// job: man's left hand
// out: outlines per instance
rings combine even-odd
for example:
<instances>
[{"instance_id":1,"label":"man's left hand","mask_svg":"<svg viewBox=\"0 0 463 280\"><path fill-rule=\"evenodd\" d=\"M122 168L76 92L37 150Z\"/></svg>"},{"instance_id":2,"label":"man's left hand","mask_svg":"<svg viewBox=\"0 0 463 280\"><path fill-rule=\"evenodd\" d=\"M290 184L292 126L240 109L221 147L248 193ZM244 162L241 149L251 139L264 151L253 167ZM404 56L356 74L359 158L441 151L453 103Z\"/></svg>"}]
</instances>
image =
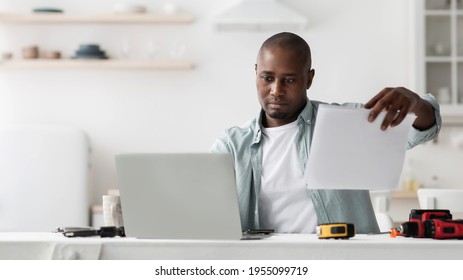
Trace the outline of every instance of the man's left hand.
<instances>
[{"instance_id":1,"label":"man's left hand","mask_svg":"<svg viewBox=\"0 0 463 280\"><path fill-rule=\"evenodd\" d=\"M433 109L427 102L423 100L415 93L403 87L391 88L390 87L384 89L367 102L363 107L371 110L368 120L372 123L381 111L386 111L387 113L381 125L381 130L386 130L389 126L393 127L401 123L408 113L412 112L417 115L417 119L413 125L418 129L426 129L432 126L435 122Z\"/></svg>"}]
</instances>

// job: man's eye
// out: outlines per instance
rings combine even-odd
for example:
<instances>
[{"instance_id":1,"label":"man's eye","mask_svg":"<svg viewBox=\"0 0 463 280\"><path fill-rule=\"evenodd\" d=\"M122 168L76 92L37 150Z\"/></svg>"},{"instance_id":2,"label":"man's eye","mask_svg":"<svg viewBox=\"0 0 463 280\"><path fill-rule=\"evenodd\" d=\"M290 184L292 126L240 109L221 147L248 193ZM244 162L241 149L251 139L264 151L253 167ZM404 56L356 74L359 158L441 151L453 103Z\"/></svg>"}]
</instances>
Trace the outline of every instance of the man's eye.
<instances>
[{"instance_id":1,"label":"man's eye","mask_svg":"<svg viewBox=\"0 0 463 280\"><path fill-rule=\"evenodd\" d=\"M286 78L284 81L286 84L292 83L296 80L293 78Z\"/></svg>"},{"instance_id":2,"label":"man's eye","mask_svg":"<svg viewBox=\"0 0 463 280\"><path fill-rule=\"evenodd\" d=\"M273 77L269 76L261 76L262 79L267 82L270 82L274 80Z\"/></svg>"}]
</instances>

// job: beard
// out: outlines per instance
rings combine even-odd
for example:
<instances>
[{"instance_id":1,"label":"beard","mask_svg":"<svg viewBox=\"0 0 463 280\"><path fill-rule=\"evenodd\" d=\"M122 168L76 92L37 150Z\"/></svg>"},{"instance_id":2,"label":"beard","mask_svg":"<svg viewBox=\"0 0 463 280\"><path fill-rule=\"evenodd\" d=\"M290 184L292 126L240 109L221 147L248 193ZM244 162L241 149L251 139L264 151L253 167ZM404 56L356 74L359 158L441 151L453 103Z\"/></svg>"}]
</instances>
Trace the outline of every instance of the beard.
<instances>
[{"instance_id":1,"label":"beard","mask_svg":"<svg viewBox=\"0 0 463 280\"><path fill-rule=\"evenodd\" d=\"M268 110L267 115L270 117L274 119L285 119L289 117L289 114L287 112L277 111L269 111Z\"/></svg>"}]
</instances>

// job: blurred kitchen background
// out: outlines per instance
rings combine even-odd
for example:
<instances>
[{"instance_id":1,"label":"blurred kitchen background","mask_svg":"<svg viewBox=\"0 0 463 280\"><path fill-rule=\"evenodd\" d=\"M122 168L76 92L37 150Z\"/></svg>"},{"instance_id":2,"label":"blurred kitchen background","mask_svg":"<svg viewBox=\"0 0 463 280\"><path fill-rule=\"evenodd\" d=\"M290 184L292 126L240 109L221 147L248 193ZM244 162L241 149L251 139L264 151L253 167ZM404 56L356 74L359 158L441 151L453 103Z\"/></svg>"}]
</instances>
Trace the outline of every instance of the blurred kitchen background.
<instances>
[{"instance_id":1,"label":"blurred kitchen background","mask_svg":"<svg viewBox=\"0 0 463 280\"><path fill-rule=\"evenodd\" d=\"M390 213L396 221L407 220L409 209L418 208L415 187L463 188L462 164L463 160L463 8L460 0L403 1L399 0L272 0L298 14L303 20L269 26L254 24L246 25L246 19L224 26L217 25L238 3L248 7L248 13L265 17L267 0L133 0L21 0L1 0L0 5L0 52L3 58L0 68L0 125L64 125L82 130L86 135L90 152L88 160L90 166L88 188L89 205L101 205L101 196L117 188L114 155L127 152L206 152L225 127L242 124L257 114L260 107L256 97L254 65L257 51L264 40L278 31L294 31L307 40L312 48L313 66L316 71L314 82L308 93L309 98L331 102L365 102L385 87L405 86L421 94L431 90L443 104L444 122L439 140L418 147L408 152L402 182L393 196ZM118 62L105 67L95 62L86 66L66 62L74 56L81 45L97 45L110 58L101 62ZM43 10L33 14L35 8L54 8L62 10L62 20L30 19L29 15L46 14ZM168 22L138 21L133 19L138 13L140 17L158 15L177 19ZM23 50L37 45L40 59L24 59ZM43 56L51 52L59 52L61 64L52 63ZM127 19L113 18L135 7L142 8ZM71 20L75 14L89 18ZM261 6L255 12L250 7Z\"/></svg>"}]
</instances>

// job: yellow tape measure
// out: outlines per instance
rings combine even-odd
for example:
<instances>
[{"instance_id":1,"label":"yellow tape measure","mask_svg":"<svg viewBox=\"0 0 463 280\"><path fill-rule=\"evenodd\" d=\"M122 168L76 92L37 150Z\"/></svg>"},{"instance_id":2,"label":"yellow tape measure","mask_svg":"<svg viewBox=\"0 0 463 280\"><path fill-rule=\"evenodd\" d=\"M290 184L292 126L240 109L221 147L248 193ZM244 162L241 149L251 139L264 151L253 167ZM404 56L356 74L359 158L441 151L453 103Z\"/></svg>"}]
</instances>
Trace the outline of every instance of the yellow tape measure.
<instances>
[{"instance_id":1,"label":"yellow tape measure","mask_svg":"<svg viewBox=\"0 0 463 280\"><path fill-rule=\"evenodd\" d=\"M321 224L316 227L316 232L317 236L321 239L327 239L332 238L339 239L337 238L343 239L347 239L351 237L355 236L355 226L354 224L346 223L329 223L327 224Z\"/></svg>"}]
</instances>

